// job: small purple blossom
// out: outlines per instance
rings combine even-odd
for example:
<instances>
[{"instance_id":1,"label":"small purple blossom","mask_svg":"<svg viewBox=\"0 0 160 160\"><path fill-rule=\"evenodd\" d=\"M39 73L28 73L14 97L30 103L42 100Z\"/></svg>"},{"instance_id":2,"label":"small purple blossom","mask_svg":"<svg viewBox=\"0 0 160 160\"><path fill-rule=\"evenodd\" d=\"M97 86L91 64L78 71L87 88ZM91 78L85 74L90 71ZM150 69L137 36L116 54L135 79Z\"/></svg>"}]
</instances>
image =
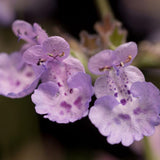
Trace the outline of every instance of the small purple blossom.
<instances>
[{"instance_id":1,"label":"small purple blossom","mask_svg":"<svg viewBox=\"0 0 160 160\"><path fill-rule=\"evenodd\" d=\"M53 36L48 38L40 45L35 45L31 47L25 51L23 57L26 63L31 64L35 64L39 65L44 62L49 61L56 60L61 61L68 57L70 53L70 47L68 43L61 37L57 36Z\"/></svg>"},{"instance_id":2,"label":"small purple blossom","mask_svg":"<svg viewBox=\"0 0 160 160\"><path fill-rule=\"evenodd\" d=\"M1 76L0 83L0 94L11 98L20 98L25 96L31 93L36 87L38 83L43 70L34 68L30 65L25 64L22 60L22 56L20 52L16 52L9 55L5 53L1 53L0 56L0 78Z\"/></svg>"},{"instance_id":3,"label":"small purple blossom","mask_svg":"<svg viewBox=\"0 0 160 160\"><path fill-rule=\"evenodd\" d=\"M58 123L66 123L73 122L87 115L88 113L89 102L91 101L91 97L93 93L92 89L91 80L90 76L84 73L84 69L82 65L77 59L71 58L69 57L62 62L56 61L52 61L48 62L46 72L44 72L42 78L42 82L36 90L32 96L32 100L36 105L35 110L36 108L36 112L40 114L44 114L44 117L47 118L52 121L56 121Z\"/></svg>"},{"instance_id":4,"label":"small purple blossom","mask_svg":"<svg viewBox=\"0 0 160 160\"><path fill-rule=\"evenodd\" d=\"M149 136L153 134L155 126L160 123L159 111L160 107L160 92L152 83L146 82L142 73L138 68L129 65L137 53L137 48L135 43L131 42L118 47L115 51L108 50L102 51L94 56L89 60L89 65L90 71L96 74L101 74L103 75L96 80L94 87L95 94L97 98L94 105L90 110L89 117L92 123L97 127L101 134L107 137L107 141L111 144L121 143L125 146L129 146L135 140L139 141L145 136Z\"/></svg>"},{"instance_id":5,"label":"small purple blossom","mask_svg":"<svg viewBox=\"0 0 160 160\"><path fill-rule=\"evenodd\" d=\"M27 22L22 20L16 20L12 25L12 29L14 33L19 39L23 39L24 40L30 44L33 45L37 44L41 44L42 42L48 38L48 36L46 32L36 23L33 24L33 26Z\"/></svg>"},{"instance_id":6,"label":"small purple blossom","mask_svg":"<svg viewBox=\"0 0 160 160\"><path fill-rule=\"evenodd\" d=\"M26 22L18 20L13 23L13 30L16 35L20 38L28 42L27 46L23 47L23 61L28 65L38 68L37 71L44 71L40 78L42 83L38 87L34 92L32 96L32 100L36 105L36 112L40 114L44 114L44 117L52 121L55 121L59 123L66 123L73 122L87 115L88 113L89 102L91 101L91 97L93 93L93 89L91 83L91 79L89 75L85 74L84 68L80 61L74 58L68 57L70 53L70 47L68 43L62 37L56 36L48 37L38 24L34 24L33 26Z\"/></svg>"}]
</instances>

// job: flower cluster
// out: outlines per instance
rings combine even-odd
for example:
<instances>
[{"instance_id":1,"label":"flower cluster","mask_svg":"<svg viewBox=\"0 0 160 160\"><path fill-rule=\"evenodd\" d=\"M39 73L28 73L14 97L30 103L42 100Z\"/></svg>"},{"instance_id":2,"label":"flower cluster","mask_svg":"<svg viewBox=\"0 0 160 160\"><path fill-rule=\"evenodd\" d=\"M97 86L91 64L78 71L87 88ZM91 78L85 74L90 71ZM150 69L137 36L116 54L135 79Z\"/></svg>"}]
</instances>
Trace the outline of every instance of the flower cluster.
<instances>
[{"instance_id":1,"label":"flower cluster","mask_svg":"<svg viewBox=\"0 0 160 160\"><path fill-rule=\"evenodd\" d=\"M32 25L24 21L16 20L13 24L12 29L19 40L22 39L26 42L19 51L10 54L2 53L0 55L0 94L12 98L20 98L32 93L31 97L34 104L36 112L54 122L61 123L65 123L74 122L88 115L90 120L98 129L101 134L107 137L107 141L111 144L121 143L126 146L129 146L135 140L139 141L145 136L153 135L155 126L160 123L160 119L159 115L160 111L160 91L151 83L146 81L141 71L136 67L130 65L137 54L137 45L133 42L123 44L115 50L105 50L101 51L90 58L88 64L89 70L94 74L99 76L95 82L94 87L92 87L91 77L85 73L85 69L79 60L70 55L70 46L64 38L57 36L49 37L45 31L36 23ZM94 93L97 99L89 111L89 104Z\"/></svg>"}]
</instances>

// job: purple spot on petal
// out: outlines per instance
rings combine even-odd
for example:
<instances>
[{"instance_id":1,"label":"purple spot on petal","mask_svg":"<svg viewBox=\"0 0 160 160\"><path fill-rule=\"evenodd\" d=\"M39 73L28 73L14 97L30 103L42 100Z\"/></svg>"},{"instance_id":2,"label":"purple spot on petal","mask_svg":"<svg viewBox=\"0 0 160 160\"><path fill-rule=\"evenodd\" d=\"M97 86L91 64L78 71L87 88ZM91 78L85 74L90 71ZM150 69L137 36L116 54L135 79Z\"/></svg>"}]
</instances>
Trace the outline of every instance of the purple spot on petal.
<instances>
[{"instance_id":1,"label":"purple spot on petal","mask_svg":"<svg viewBox=\"0 0 160 160\"><path fill-rule=\"evenodd\" d=\"M126 104L126 100L125 99L121 99L120 101L122 105L125 105Z\"/></svg>"},{"instance_id":2,"label":"purple spot on petal","mask_svg":"<svg viewBox=\"0 0 160 160\"><path fill-rule=\"evenodd\" d=\"M142 111L140 107L137 107L137 108L133 110L133 113L136 115L140 115L138 114L142 113Z\"/></svg>"},{"instance_id":3,"label":"purple spot on petal","mask_svg":"<svg viewBox=\"0 0 160 160\"><path fill-rule=\"evenodd\" d=\"M79 109L81 107L82 103L81 104L82 99L83 98L79 96L74 102L74 106L75 104Z\"/></svg>"},{"instance_id":4,"label":"purple spot on petal","mask_svg":"<svg viewBox=\"0 0 160 160\"><path fill-rule=\"evenodd\" d=\"M118 117L122 119L123 120L130 120L131 119L129 115L127 114L118 114Z\"/></svg>"},{"instance_id":5,"label":"purple spot on petal","mask_svg":"<svg viewBox=\"0 0 160 160\"><path fill-rule=\"evenodd\" d=\"M70 92L71 95L73 93L73 89L70 89L69 93Z\"/></svg>"},{"instance_id":6,"label":"purple spot on petal","mask_svg":"<svg viewBox=\"0 0 160 160\"><path fill-rule=\"evenodd\" d=\"M121 124L120 120L118 118L114 118L114 121L117 125Z\"/></svg>"},{"instance_id":7,"label":"purple spot on petal","mask_svg":"<svg viewBox=\"0 0 160 160\"><path fill-rule=\"evenodd\" d=\"M18 86L20 85L20 81L18 80L17 80L15 85Z\"/></svg>"},{"instance_id":8,"label":"purple spot on petal","mask_svg":"<svg viewBox=\"0 0 160 160\"><path fill-rule=\"evenodd\" d=\"M131 94L130 90L127 90L127 93L130 94Z\"/></svg>"},{"instance_id":9,"label":"purple spot on petal","mask_svg":"<svg viewBox=\"0 0 160 160\"><path fill-rule=\"evenodd\" d=\"M71 111L69 110L73 107L72 106L64 101L63 102L62 101L60 105L62 105L60 106L66 109L68 111L66 112Z\"/></svg>"},{"instance_id":10,"label":"purple spot on petal","mask_svg":"<svg viewBox=\"0 0 160 160\"><path fill-rule=\"evenodd\" d=\"M118 97L118 93L117 92L113 95L116 97Z\"/></svg>"},{"instance_id":11,"label":"purple spot on petal","mask_svg":"<svg viewBox=\"0 0 160 160\"><path fill-rule=\"evenodd\" d=\"M62 85L61 86L60 82L57 83L60 88Z\"/></svg>"},{"instance_id":12,"label":"purple spot on petal","mask_svg":"<svg viewBox=\"0 0 160 160\"><path fill-rule=\"evenodd\" d=\"M26 75L28 77L32 77L33 75L33 73L31 72L27 72Z\"/></svg>"},{"instance_id":13,"label":"purple spot on petal","mask_svg":"<svg viewBox=\"0 0 160 160\"><path fill-rule=\"evenodd\" d=\"M67 96L67 93L64 93L65 96Z\"/></svg>"}]
</instances>

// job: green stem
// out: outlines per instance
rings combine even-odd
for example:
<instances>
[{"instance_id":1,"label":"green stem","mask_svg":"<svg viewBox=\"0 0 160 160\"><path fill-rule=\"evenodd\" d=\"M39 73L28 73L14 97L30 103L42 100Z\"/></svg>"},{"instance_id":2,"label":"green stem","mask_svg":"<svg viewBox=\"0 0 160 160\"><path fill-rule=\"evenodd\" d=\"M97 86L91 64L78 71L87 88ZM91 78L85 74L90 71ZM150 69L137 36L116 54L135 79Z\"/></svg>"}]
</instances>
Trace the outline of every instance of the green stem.
<instances>
[{"instance_id":1,"label":"green stem","mask_svg":"<svg viewBox=\"0 0 160 160\"><path fill-rule=\"evenodd\" d=\"M108 0L95 0L95 3L98 10L102 19L107 15L109 14L113 17L115 16L113 14L109 3Z\"/></svg>"}]
</instances>

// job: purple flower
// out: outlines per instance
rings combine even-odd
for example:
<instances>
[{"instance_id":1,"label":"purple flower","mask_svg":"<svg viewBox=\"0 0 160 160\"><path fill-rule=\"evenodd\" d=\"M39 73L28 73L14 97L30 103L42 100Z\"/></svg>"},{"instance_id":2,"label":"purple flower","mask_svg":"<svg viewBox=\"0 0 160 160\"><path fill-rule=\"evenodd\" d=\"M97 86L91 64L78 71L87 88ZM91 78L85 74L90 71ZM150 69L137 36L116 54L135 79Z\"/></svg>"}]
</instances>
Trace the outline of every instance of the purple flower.
<instances>
[{"instance_id":1,"label":"purple flower","mask_svg":"<svg viewBox=\"0 0 160 160\"><path fill-rule=\"evenodd\" d=\"M44 117L52 121L55 121L59 123L66 123L73 122L80 119L88 114L88 109L90 100L93 93L90 76L84 73L84 68L82 64L76 59L69 57L70 51L70 47L68 43L61 37L57 36L53 36L46 39L40 44L34 45L26 50L23 55L23 59L26 63L34 66L41 67L45 69L41 77L41 83L32 96L32 100L36 105L36 112L40 114L44 114Z\"/></svg>"},{"instance_id":2,"label":"purple flower","mask_svg":"<svg viewBox=\"0 0 160 160\"><path fill-rule=\"evenodd\" d=\"M23 39L24 40L30 44L33 45L37 44L41 44L42 42L48 38L48 36L46 32L36 23L33 24L33 26L27 22L26 22L22 20L16 20L12 25L12 29L14 33L19 39Z\"/></svg>"},{"instance_id":3,"label":"purple flower","mask_svg":"<svg viewBox=\"0 0 160 160\"><path fill-rule=\"evenodd\" d=\"M50 37L44 41L41 45L35 45L31 47L25 51L23 57L26 63L31 64L35 64L39 65L44 62L48 61L52 61L56 60L61 61L68 57L70 53L70 47L68 43L61 37L57 36L52 36L54 37Z\"/></svg>"},{"instance_id":4,"label":"purple flower","mask_svg":"<svg viewBox=\"0 0 160 160\"><path fill-rule=\"evenodd\" d=\"M48 62L46 68L47 68L45 73L44 71L42 78L42 82L36 90L32 96L32 100L36 105L35 109L37 113L42 114L43 114L45 118L47 118L52 121L56 121L58 123L66 123L73 122L79 119L80 119L88 114L88 109L90 100L93 93L92 89L91 80L90 76L84 73L84 69L81 63L76 59L69 57L62 62L58 61L52 61Z\"/></svg>"},{"instance_id":5,"label":"purple flower","mask_svg":"<svg viewBox=\"0 0 160 160\"><path fill-rule=\"evenodd\" d=\"M41 70L40 68L38 69L29 65L25 64L22 60L22 56L20 52L16 52L9 55L5 53L1 53L0 56L0 94L11 98L20 98L25 96L31 93L36 87L38 83L40 77L43 71L43 67Z\"/></svg>"},{"instance_id":6,"label":"purple flower","mask_svg":"<svg viewBox=\"0 0 160 160\"><path fill-rule=\"evenodd\" d=\"M114 51L109 50L105 50L99 53L92 57L89 61L89 65L90 71L96 74L102 74L102 76L98 78L95 83L94 89L97 99L94 105L90 110L89 117L91 121L98 129L101 134L107 137L107 141L111 144L121 143L125 146L129 146L135 140L139 141L145 136L151 136L154 132L154 126L160 123L159 113L160 109L160 92L152 83L146 82L143 75L139 69L133 66L129 66L129 65L137 53L137 47L135 43L131 42L120 46Z\"/></svg>"}]
</instances>

